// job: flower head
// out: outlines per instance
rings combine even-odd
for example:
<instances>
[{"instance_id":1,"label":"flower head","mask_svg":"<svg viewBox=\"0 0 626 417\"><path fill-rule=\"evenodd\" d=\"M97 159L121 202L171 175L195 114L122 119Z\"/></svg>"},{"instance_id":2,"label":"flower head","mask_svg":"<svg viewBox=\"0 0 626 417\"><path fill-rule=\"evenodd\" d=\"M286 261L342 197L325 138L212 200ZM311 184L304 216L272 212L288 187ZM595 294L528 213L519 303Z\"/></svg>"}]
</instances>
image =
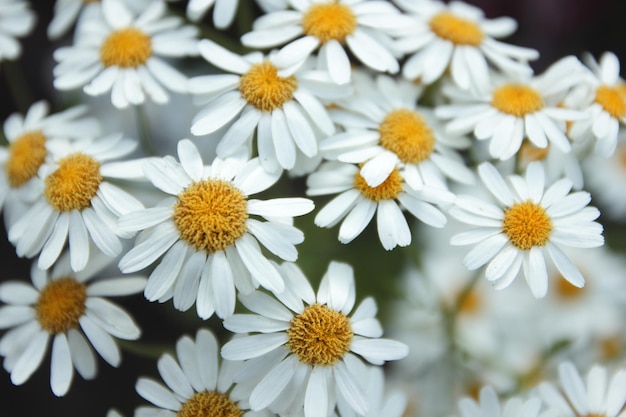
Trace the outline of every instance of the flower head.
<instances>
[{"instance_id":1,"label":"flower head","mask_svg":"<svg viewBox=\"0 0 626 417\"><path fill-rule=\"evenodd\" d=\"M20 44L16 38L25 36L31 32L35 25L36 19L35 13L30 9L29 2L22 0L0 0L0 20L2 23L0 26L0 62L4 60L14 60L20 56L22 49Z\"/></svg>"}]
</instances>

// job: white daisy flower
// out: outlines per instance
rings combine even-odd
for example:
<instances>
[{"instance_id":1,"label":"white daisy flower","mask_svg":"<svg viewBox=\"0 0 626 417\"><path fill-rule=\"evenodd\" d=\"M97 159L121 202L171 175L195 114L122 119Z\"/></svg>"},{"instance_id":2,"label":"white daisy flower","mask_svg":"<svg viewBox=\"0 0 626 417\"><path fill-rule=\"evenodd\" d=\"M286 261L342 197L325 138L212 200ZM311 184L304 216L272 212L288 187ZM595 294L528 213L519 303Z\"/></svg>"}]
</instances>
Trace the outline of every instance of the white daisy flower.
<instances>
[{"instance_id":1,"label":"white daisy flower","mask_svg":"<svg viewBox=\"0 0 626 417\"><path fill-rule=\"evenodd\" d=\"M438 107L435 112L438 117L452 120L445 126L449 133L467 133L472 131L477 140L489 140L489 152L492 157L506 161L518 152L525 137L537 148L546 148L549 143L568 153L572 147L565 133L566 122L586 118L585 114L572 109L560 107L561 101L569 89L586 78L587 71L576 57L566 57L556 62L541 75L526 79L508 78L495 82L489 91L473 95L464 95L459 92L456 100L452 97L454 103Z\"/></svg>"},{"instance_id":2,"label":"white daisy flower","mask_svg":"<svg viewBox=\"0 0 626 417\"><path fill-rule=\"evenodd\" d=\"M193 21L199 21L208 11L213 6L213 13L212 17L214 26L219 29L224 29L230 26L234 19L239 4L239 0L190 0L187 5L186 12L188 18Z\"/></svg>"},{"instance_id":3,"label":"white daisy flower","mask_svg":"<svg viewBox=\"0 0 626 417\"><path fill-rule=\"evenodd\" d=\"M121 360L120 351L114 339L134 340L139 338L140 331L129 314L103 297L131 295L142 291L146 281L143 277L114 277L91 280L111 263L111 259L104 256L95 256L81 273L74 273L70 266L69 254L65 254L57 263L50 274L33 264L31 271L32 286L22 282L10 281L0 284L0 301L8 305L0 307L0 328L9 329L0 340L0 355L4 356L4 368L10 373L12 384L20 385L27 381L40 365L52 340L50 382L53 393L58 396L66 395L72 381L74 368L85 379L93 379L97 373L97 363L91 347L110 365L117 367Z\"/></svg>"},{"instance_id":4,"label":"white daisy flower","mask_svg":"<svg viewBox=\"0 0 626 417\"><path fill-rule=\"evenodd\" d=\"M508 177L508 184L492 164L484 163L478 167L479 176L489 191L498 201L497 205L468 195L458 196L449 213L460 221L477 227L470 231L461 233L451 238L452 245L477 245L464 257L464 265L472 271L488 263L484 276L498 288L505 288L515 279L521 268L533 295L538 298L545 296L549 287L545 259L548 254L563 277L575 286L580 287L584 286L584 278L578 269L559 247L560 245L584 248L603 246L602 226L594 221L600 213L596 208L587 206L591 199L589 193L583 191L571 193L572 183L566 179L560 179L544 190L545 176L542 164L535 162L529 165L524 178L514 175Z\"/></svg>"},{"instance_id":5,"label":"white daisy flower","mask_svg":"<svg viewBox=\"0 0 626 417\"><path fill-rule=\"evenodd\" d=\"M54 56L58 63L54 69L54 87L60 90L69 90L84 86L83 91L91 96L98 96L110 91L112 103L117 109L144 103L147 96L157 103L166 103L169 97L163 86L172 91L186 94L186 77L162 58L182 57L197 54L196 27L182 25L183 20L166 14L166 4L161 0L152 1L139 15L135 15L122 0L102 0L100 12L93 18L87 19L77 28L75 45L68 47L62 47L55 51Z\"/></svg>"},{"instance_id":6,"label":"white daisy flower","mask_svg":"<svg viewBox=\"0 0 626 417\"><path fill-rule=\"evenodd\" d=\"M118 223L122 230L133 231L144 230L138 237L134 247L120 260L119 267L125 273L141 270L163 257L150 276L144 294L149 301L173 299L175 308L185 312L196 301L198 315L205 320L215 313L223 318L233 314L236 300L236 289L248 293L260 285L270 290L281 291L284 287L283 278L261 251L260 243L271 252L284 260L295 261L297 256L296 244L303 242L304 234L292 225L292 218L311 212L314 203L305 198L281 198L266 200L249 199L249 196L267 189L277 181L280 173L266 173L256 158L247 162L243 158L217 159L208 167L203 166L201 156L190 140L180 140L178 147L179 163L171 157L147 161L144 165L145 176L154 186L172 196L156 207L137 211L121 218ZM259 216L268 221L261 221L250 216Z\"/></svg>"},{"instance_id":7,"label":"white daisy flower","mask_svg":"<svg viewBox=\"0 0 626 417\"><path fill-rule=\"evenodd\" d=\"M36 14L30 9L29 2L21 0L0 0L0 62L4 60L14 60L20 56L22 49L20 44L16 38L22 37L28 35L34 28L36 21Z\"/></svg>"},{"instance_id":8,"label":"white daisy flower","mask_svg":"<svg viewBox=\"0 0 626 417\"><path fill-rule=\"evenodd\" d=\"M89 244L90 240L106 255L114 257L120 254L122 247L119 237L131 237L117 229L115 222L118 216L144 207L137 199L110 182L109 179L132 179L138 176L138 161L116 162L110 161L127 155L137 147L136 141L124 138L120 135L110 135L95 140L85 139L69 142L58 140L47 144L52 158L40 167L39 174L43 181L43 192L30 208L12 225L8 232L9 240L15 245L18 256L31 258L39 254L38 264L41 269L52 267L68 240L72 269L78 272L85 267L90 256Z\"/></svg>"},{"instance_id":9,"label":"white daisy flower","mask_svg":"<svg viewBox=\"0 0 626 417\"><path fill-rule=\"evenodd\" d=\"M253 374L256 382L249 398L251 410L261 410L267 407L280 413L304 409L304 417L327 416L334 408L338 397L342 397L352 410L362 415L368 412L368 402L361 377L365 365L361 358L375 365L382 365L385 361L402 359L409 352L405 344L387 339L381 339L382 329L375 317L377 308L373 298L365 298L350 317L355 298L353 270L347 263L331 262L316 295L307 279L294 263L284 263L278 267L286 283L285 291L274 294L277 300L259 291L240 296L241 301L253 314L236 314L224 320L224 327L235 333L256 333L236 338L225 344L221 351L222 357L229 360L248 360L235 375L235 382L249 382Z\"/></svg>"},{"instance_id":10,"label":"white daisy flower","mask_svg":"<svg viewBox=\"0 0 626 417\"><path fill-rule=\"evenodd\" d=\"M402 72L404 77L411 80L417 79L426 84L431 84L441 77L448 68L455 84L464 90L475 89L481 90L489 85L489 75L488 64L492 64L499 69L509 73L531 75L533 70L528 66L527 61L537 59L539 55L536 50L512 45L501 42L495 39L508 36L516 30L517 24L512 18L502 17L495 19L486 19L482 10L464 2L453 1L448 4L440 1L424 1L396 0L397 4L412 15L414 20L409 33L397 41L397 48L404 53L411 55L403 65Z\"/></svg>"},{"instance_id":11,"label":"white daisy flower","mask_svg":"<svg viewBox=\"0 0 626 417\"><path fill-rule=\"evenodd\" d=\"M288 0L290 7L294 9L269 13L257 19L253 25L253 31L243 35L241 41L246 46L256 48L267 48L287 44L278 52L275 62L279 67L289 67L300 64L318 48L318 62L320 69L327 70L335 83L342 84L350 82L351 76L350 60L344 46L363 64L377 71L395 73L399 71L399 65L389 46L393 32L412 23L410 19L401 14L392 4L384 1L360 0Z\"/></svg>"},{"instance_id":12,"label":"white daisy flower","mask_svg":"<svg viewBox=\"0 0 626 417\"><path fill-rule=\"evenodd\" d=\"M512 397L501 407L500 401L495 391L489 386L485 386L480 391L478 402L469 397L459 400L458 405L459 413L461 417L538 417L542 408L542 403L540 398L532 396L524 401L518 397Z\"/></svg>"},{"instance_id":13,"label":"white daisy flower","mask_svg":"<svg viewBox=\"0 0 626 417\"><path fill-rule=\"evenodd\" d=\"M100 133L100 125L96 119L82 117L87 112L87 106L74 107L52 115L48 115L49 109L48 104L44 101L39 101L30 107L25 116L17 113L10 115L4 123L3 132L9 143L9 147L0 147L0 208L3 208L7 227L11 226L35 200L41 196L44 188L42 180L37 175L39 169L47 159L48 153L45 143L59 139L72 139L94 137Z\"/></svg>"},{"instance_id":14,"label":"white daisy flower","mask_svg":"<svg viewBox=\"0 0 626 417\"><path fill-rule=\"evenodd\" d=\"M213 133L224 126L230 125L217 146L217 155L223 158L232 155L244 144L249 143L256 129L257 135L257 148L262 165L269 171L294 168L297 154L301 153L310 158L316 156L318 151L317 137L321 134L329 135L334 133L335 128L320 98L333 99L351 94L352 88L348 85L338 87L324 74L304 68L292 74L282 75L282 71L275 63L275 56L265 57L260 53L239 56L204 38L199 45L200 53L209 63L231 74L197 76L191 79L189 85L189 92L208 98L208 103L192 120L191 133L197 136Z\"/></svg>"},{"instance_id":15,"label":"white daisy flower","mask_svg":"<svg viewBox=\"0 0 626 417\"><path fill-rule=\"evenodd\" d=\"M359 236L376 214L378 236L384 248L389 251L397 246L408 246L411 242L411 231L402 211L404 209L423 222L434 227L443 227L447 220L444 214L432 204L452 203L454 197L451 193L438 187L425 186L418 190L411 189L398 169L394 168L384 181L376 187L369 187L361 171L356 165L330 161L321 165L319 169L307 178L307 192L309 196L341 193L319 211L315 218L315 224L320 227L332 227L344 219L339 229L339 241L346 244Z\"/></svg>"}]
</instances>

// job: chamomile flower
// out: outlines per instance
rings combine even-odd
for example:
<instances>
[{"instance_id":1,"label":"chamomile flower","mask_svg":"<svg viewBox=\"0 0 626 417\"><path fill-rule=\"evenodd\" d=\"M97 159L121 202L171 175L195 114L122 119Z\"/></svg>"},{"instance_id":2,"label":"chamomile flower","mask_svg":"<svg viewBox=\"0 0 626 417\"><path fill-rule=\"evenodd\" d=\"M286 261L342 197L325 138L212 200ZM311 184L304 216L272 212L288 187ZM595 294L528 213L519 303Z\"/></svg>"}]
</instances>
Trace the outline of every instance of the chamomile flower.
<instances>
[{"instance_id":1,"label":"chamomile flower","mask_svg":"<svg viewBox=\"0 0 626 417\"><path fill-rule=\"evenodd\" d=\"M0 328L9 329L0 340L0 353L4 358L4 368L10 373L12 384L21 385L39 368L51 341L51 371L50 382L53 393L58 396L66 395L72 381L74 368L85 379L93 379L97 373L97 363L91 347L110 365L117 367L121 360L120 351L114 339L134 340L140 337L140 331L129 314L104 297L132 295L141 291L147 281L142 277L111 277L96 279L103 269L111 264L111 259L101 255L93 257L82 272L75 274L70 266L69 254L65 253L50 272L39 269L34 262L31 271L32 285L16 281L8 281L0 284L0 300L7 305L0 307Z\"/></svg>"},{"instance_id":2,"label":"chamomile flower","mask_svg":"<svg viewBox=\"0 0 626 417\"><path fill-rule=\"evenodd\" d=\"M460 221L477 227L472 230L455 235L451 240L452 245L477 245L464 257L464 265L472 271L486 264L485 276L489 281L493 281L496 288L505 288L515 279L521 269L535 298L545 297L548 287L548 278L545 260L546 254L550 257L563 277L575 286L580 287L584 286L584 278L578 269L559 247L560 245L583 248L603 246L602 226L594 221L601 213L594 207L587 207L591 196L585 191L570 193L572 185L568 179L560 179L544 190L545 176L542 164L535 162L528 165L525 177L510 175L507 183L492 164L482 163L478 169L479 176L489 191L498 201L498 205L470 196L457 196L455 206L448 212Z\"/></svg>"},{"instance_id":3,"label":"chamomile flower","mask_svg":"<svg viewBox=\"0 0 626 417\"><path fill-rule=\"evenodd\" d=\"M411 80L417 79L426 84L431 84L438 79L449 69L453 81L463 90L482 89L489 85L489 75L488 64L492 64L499 69L509 73L531 75L532 71L526 61L537 59L539 55L536 50L512 45L501 42L495 39L508 36L516 30L517 24L513 19L506 17L494 19L486 19L482 10L461 1L453 1L448 4L440 1L421 1L399 0L395 2L414 16L414 22L409 33L396 42L398 49L406 54L411 54L403 66L402 71L404 77Z\"/></svg>"},{"instance_id":4,"label":"chamomile flower","mask_svg":"<svg viewBox=\"0 0 626 417\"><path fill-rule=\"evenodd\" d=\"M303 233L292 225L292 218L310 212L314 204L305 198L281 198L266 200L249 199L250 196L268 188L278 180L280 173L270 174L264 171L257 158L250 161L244 158L217 159L208 167L204 167L200 154L191 141L184 139L178 143L179 163L170 156L145 162L144 171L147 178L157 188L172 196L156 207L136 211L121 218L119 224L121 229L129 231L144 230L138 237L134 247L120 260L119 267L125 273L137 271L151 265L164 255L150 276L144 294L149 301L173 299L175 308L185 311L196 301L198 315L205 320L215 313L222 318L233 314L236 298L235 289L248 293L260 285L271 290L280 291L284 288L283 278L261 251L259 242L278 257L294 262L297 257L296 245L303 241ZM265 222L250 216L265 217Z\"/></svg>"},{"instance_id":5,"label":"chamomile flower","mask_svg":"<svg viewBox=\"0 0 626 417\"><path fill-rule=\"evenodd\" d=\"M189 89L192 94L207 98L208 104L192 119L191 134L204 135L212 133L225 126L230 125L217 146L218 156L225 158L236 152L240 146L250 143L253 132L257 131L257 147L261 162L268 171L294 168L298 152L310 158L317 156L318 149L317 138L320 132L326 135L334 133L334 126L319 98L332 99L348 95L353 91L349 85L338 87L324 74L304 68L292 74L284 75L276 64L274 54L266 58L260 53L239 56L223 48L212 41L205 39L199 43L200 54L210 63L230 73L195 77L190 80Z\"/></svg>"},{"instance_id":6,"label":"chamomile flower","mask_svg":"<svg viewBox=\"0 0 626 417\"><path fill-rule=\"evenodd\" d=\"M25 36L31 32L35 25L36 19L35 13L31 10L27 1L19 0L0 0L0 62L4 60L14 60L20 56L22 49L20 43L16 38Z\"/></svg>"},{"instance_id":7,"label":"chamomile flower","mask_svg":"<svg viewBox=\"0 0 626 417\"><path fill-rule=\"evenodd\" d=\"M166 14L166 4L161 0L154 1L138 15L132 12L122 0L102 0L100 12L95 17L85 20L77 29L76 41L73 46L60 48L53 54L58 63L54 69L54 87L60 90L69 90L82 87L84 92L95 97L111 91L112 104L117 108L123 108L144 103L147 96L155 102L166 103L169 97L163 86L172 91L185 94L187 78L163 59L193 55L197 55L196 27L182 25L183 20Z\"/></svg>"},{"instance_id":8,"label":"chamomile flower","mask_svg":"<svg viewBox=\"0 0 626 417\"><path fill-rule=\"evenodd\" d=\"M289 67L300 64L315 51L319 49L318 60L321 69L327 70L335 83L342 84L350 82L351 76L350 60L345 47L361 62L368 67L381 72L395 73L399 71L399 64L390 49L390 34L399 28L411 24L411 20L407 18L388 2L367 0L289 0L289 4L292 9L270 13L260 17L253 23L253 31L243 35L241 41L245 46L257 48L275 47L287 43L277 54L275 62L279 67Z\"/></svg>"},{"instance_id":9,"label":"chamomile flower","mask_svg":"<svg viewBox=\"0 0 626 417\"><path fill-rule=\"evenodd\" d=\"M52 157L38 170L43 182L43 192L34 203L8 230L9 240L15 245L18 256L31 258L38 255L38 266L46 270L54 263L68 241L72 270L79 271L85 267L90 256L89 242L93 241L100 251L113 258L122 252L122 244L119 238L131 236L118 230L115 223L116 219L123 214L144 207L137 199L110 182L109 179L133 179L138 176L137 161L120 162L110 161L129 154L136 148L137 142L115 134L95 139L84 139L71 142L58 140L47 145Z\"/></svg>"},{"instance_id":10,"label":"chamomile flower","mask_svg":"<svg viewBox=\"0 0 626 417\"><path fill-rule=\"evenodd\" d=\"M471 398L462 398L458 403L459 414L463 417L538 417L542 408L542 403L539 397L533 396L525 400L518 397L512 397L501 407L500 401L496 393L493 388L489 386L485 386L480 391L478 401Z\"/></svg>"},{"instance_id":11,"label":"chamomile flower","mask_svg":"<svg viewBox=\"0 0 626 417\"><path fill-rule=\"evenodd\" d=\"M304 417L327 416L334 408L338 397L345 401L349 409L362 415L368 412L368 402L361 377L365 365L361 358L375 365L381 365L386 361L402 359L408 352L406 345L389 339L381 339L382 329L375 317L377 308L372 298L365 298L350 317L355 298L353 270L347 263L331 262L316 295L303 273L292 263L284 263L278 267L286 282L285 291L274 294L277 300L259 291L240 296L240 300L253 314L236 314L226 319L223 326L236 333L255 333L233 339L224 345L220 353L227 360L247 360L235 377L235 382L248 380L262 368L249 399L252 410L283 408L280 413L304 409Z\"/></svg>"}]
</instances>

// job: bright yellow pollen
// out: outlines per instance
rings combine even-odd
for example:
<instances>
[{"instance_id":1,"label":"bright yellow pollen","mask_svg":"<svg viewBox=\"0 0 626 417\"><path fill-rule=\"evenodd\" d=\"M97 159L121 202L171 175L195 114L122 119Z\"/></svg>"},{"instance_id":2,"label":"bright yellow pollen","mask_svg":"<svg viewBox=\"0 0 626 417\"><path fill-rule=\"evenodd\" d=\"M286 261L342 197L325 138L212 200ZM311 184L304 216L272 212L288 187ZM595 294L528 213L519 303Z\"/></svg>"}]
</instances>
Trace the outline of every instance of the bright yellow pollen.
<instances>
[{"instance_id":1,"label":"bright yellow pollen","mask_svg":"<svg viewBox=\"0 0 626 417\"><path fill-rule=\"evenodd\" d=\"M394 169L387 178L379 185L375 187L369 186L364 178L363 178L358 171L354 179L354 186L362 195L371 200L376 202L384 200L396 199L402 189L403 178L395 167Z\"/></svg>"},{"instance_id":2,"label":"bright yellow pollen","mask_svg":"<svg viewBox=\"0 0 626 417\"><path fill-rule=\"evenodd\" d=\"M566 300L574 300L580 297L583 293L584 288L579 288L573 285L562 276L558 275L556 282L555 291L559 298Z\"/></svg>"},{"instance_id":3,"label":"bright yellow pollen","mask_svg":"<svg viewBox=\"0 0 626 417\"><path fill-rule=\"evenodd\" d=\"M41 292L35 306L36 318L43 329L52 334L65 333L70 329L78 327L79 319L85 312L85 302L87 297L86 290L86 286L72 278L62 278L49 282Z\"/></svg>"},{"instance_id":4,"label":"bright yellow pollen","mask_svg":"<svg viewBox=\"0 0 626 417\"><path fill-rule=\"evenodd\" d=\"M314 366L323 366L334 365L349 351L353 335L349 320L343 313L330 309L326 305L314 304L306 307L304 311L291 320L291 326L287 331L289 340L286 346L293 353L297 355L302 363Z\"/></svg>"},{"instance_id":5,"label":"bright yellow pollen","mask_svg":"<svg viewBox=\"0 0 626 417\"><path fill-rule=\"evenodd\" d=\"M390 112L379 126L380 142L381 146L397 155L400 160L404 163L416 164L429 158L435 147L435 138L433 133L427 122L420 114L415 111L406 109L398 109Z\"/></svg>"},{"instance_id":6,"label":"bright yellow pollen","mask_svg":"<svg viewBox=\"0 0 626 417\"><path fill-rule=\"evenodd\" d=\"M247 231L246 222L248 217L247 208L247 200L243 193L229 182L221 180L205 180L198 182L194 182L179 195L172 217L182 239L199 251L216 252L232 245Z\"/></svg>"},{"instance_id":7,"label":"bright yellow pollen","mask_svg":"<svg viewBox=\"0 0 626 417\"><path fill-rule=\"evenodd\" d=\"M152 54L152 49L151 38L141 31L135 28L125 28L112 32L104 41L100 50L100 58L102 63L105 67L114 66L125 68L135 68L143 64L149 59Z\"/></svg>"},{"instance_id":8,"label":"bright yellow pollen","mask_svg":"<svg viewBox=\"0 0 626 417\"><path fill-rule=\"evenodd\" d=\"M611 87L603 85L598 87L596 91L595 102L597 103L614 118L619 119L626 117L626 92L624 88L616 87Z\"/></svg>"},{"instance_id":9,"label":"bright yellow pollen","mask_svg":"<svg viewBox=\"0 0 626 417\"><path fill-rule=\"evenodd\" d=\"M505 210L502 228L512 244L516 247L523 250L528 250L536 246L543 246L548 242L553 226L552 222L549 216L541 206L530 201L521 203L517 203Z\"/></svg>"},{"instance_id":10,"label":"bright yellow pollen","mask_svg":"<svg viewBox=\"0 0 626 417\"><path fill-rule=\"evenodd\" d=\"M22 185L32 178L37 175L39 168L43 163L47 154L45 146L46 138L40 131L28 132L19 137L10 144L8 158L5 165L5 169L10 186L15 188Z\"/></svg>"},{"instance_id":11,"label":"bright yellow pollen","mask_svg":"<svg viewBox=\"0 0 626 417\"><path fill-rule=\"evenodd\" d=\"M533 113L543 108L544 104L542 97L537 91L532 88L525 85L517 84L505 84L494 91L491 105L501 112L519 117L523 117L527 114Z\"/></svg>"},{"instance_id":12,"label":"bright yellow pollen","mask_svg":"<svg viewBox=\"0 0 626 417\"><path fill-rule=\"evenodd\" d=\"M176 417L240 417L244 414L233 401L227 396L218 392L212 391L199 392L182 404L180 410L177 412Z\"/></svg>"},{"instance_id":13,"label":"bright yellow pollen","mask_svg":"<svg viewBox=\"0 0 626 417\"><path fill-rule=\"evenodd\" d=\"M295 76L283 77L279 77L277 68L271 62L266 61L259 64L254 64L246 73L241 76L239 84L239 89L244 99L258 109L262 111L270 112L277 108L281 108L283 104L291 100L298 84Z\"/></svg>"},{"instance_id":14,"label":"bright yellow pollen","mask_svg":"<svg viewBox=\"0 0 626 417\"><path fill-rule=\"evenodd\" d=\"M314 36L323 43L333 40L343 42L345 38L353 33L357 26L357 20L355 15L349 6L337 3L318 3L312 5L304 15L301 23L305 34L310 36Z\"/></svg>"},{"instance_id":15,"label":"bright yellow pollen","mask_svg":"<svg viewBox=\"0 0 626 417\"><path fill-rule=\"evenodd\" d=\"M432 17L429 23L431 30L439 37L449 41L457 45L468 45L478 47L484 39L484 34L482 30L478 25L471 21L463 18L458 17L448 12L442 12Z\"/></svg>"},{"instance_id":16,"label":"bright yellow pollen","mask_svg":"<svg viewBox=\"0 0 626 417\"><path fill-rule=\"evenodd\" d=\"M62 211L81 210L90 206L92 198L96 195L100 184L103 179L100 173L100 163L90 156L82 153L77 153L67 156L59 161L59 167L45 179L45 185L44 194L51 206L58 211Z\"/></svg>"}]
</instances>

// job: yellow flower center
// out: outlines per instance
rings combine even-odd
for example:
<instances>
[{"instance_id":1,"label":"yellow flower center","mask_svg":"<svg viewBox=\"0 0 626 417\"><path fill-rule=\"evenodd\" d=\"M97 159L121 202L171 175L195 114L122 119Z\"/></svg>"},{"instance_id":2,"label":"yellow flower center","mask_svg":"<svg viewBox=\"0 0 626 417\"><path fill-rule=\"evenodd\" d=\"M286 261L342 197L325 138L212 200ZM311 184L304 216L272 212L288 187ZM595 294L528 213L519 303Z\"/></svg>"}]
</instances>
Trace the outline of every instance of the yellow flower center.
<instances>
[{"instance_id":1,"label":"yellow flower center","mask_svg":"<svg viewBox=\"0 0 626 417\"><path fill-rule=\"evenodd\" d=\"M524 250L528 250L535 246L543 246L548 242L553 226L551 219L546 212L543 207L532 202L527 201L522 203L516 203L511 207L505 210L502 229L513 245L518 248Z\"/></svg>"},{"instance_id":2,"label":"yellow flower center","mask_svg":"<svg viewBox=\"0 0 626 417\"><path fill-rule=\"evenodd\" d=\"M330 309L326 305L314 304L306 307L304 311L292 319L291 326L287 332L289 339L287 346L291 352L297 355L302 363L314 366L320 365L325 366L336 364L349 350L353 336L349 320L343 313Z\"/></svg>"},{"instance_id":3,"label":"yellow flower center","mask_svg":"<svg viewBox=\"0 0 626 417\"><path fill-rule=\"evenodd\" d=\"M129 27L117 30L111 33L104 41L100 50L100 58L102 63L105 67L114 66L125 68L135 68L143 64L149 59L152 54L152 46L150 37L138 29Z\"/></svg>"},{"instance_id":4,"label":"yellow flower center","mask_svg":"<svg viewBox=\"0 0 626 417\"><path fill-rule=\"evenodd\" d=\"M481 28L475 23L469 20L455 16L451 13L445 12L441 12L436 15L430 20L429 25L432 31L439 37L449 41L457 45L462 45L479 46L484 38L484 34Z\"/></svg>"},{"instance_id":5,"label":"yellow flower center","mask_svg":"<svg viewBox=\"0 0 626 417\"><path fill-rule=\"evenodd\" d=\"M216 252L232 245L247 231L246 222L248 217L246 196L229 182L221 180L205 180L198 182L194 182L179 195L172 217L182 239L199 251Z\"/></svg>"},{"instance_id":6,"label":"yellow flower center","mask_svg":"<svg viewBox=\"0 0 626 417\"><path fill-rule=\"evenodd\" d=\"M624 344L622 338L618 334L613 336L609 336L600 340L599 343L600 353L603 360L608 360L614 359L621 355L624 350Z\"/></svg>"},{"instance_id":7,"label":"yellow flower center","mask_svg":"<svg viewBox=\"0 0 626 417\"><path fill-rule=\"evenodd\" d=\"M36 317L42 328L52 334L65 333L70 329L78 327L79 319L85 312L85 302L87 297L85 285L76 281L72 278L62 278L49 282L41 292L35 306Z\"/></svg>"},{"instance_id":8,"label":"yellow flower center","mask_svg":"<svg viewBox=\"0 0 626 417\"><path fill-rule=\"evenodd\" d=\"M383 200L387 200L396 199L400 192L402 192L402 188L403 178L395 167L394 169L386 179L379 185L375 187L370 187L358 171L355 176L354 181L354 187L365 197L376 202Z\"/></svg>"},{"instance_id":9,"label":"yellow flower center","mask_svg":"<svg viewBox=\"0 0 626 417\"><path fill-rule=\"evenodd\" d=\"M616 87L611 87L603 85L598 87L596 91L595 102L597 103L614 118L619 119L626 117L626 92L624 88Z\"/></svg>"},{"instance_id":10,"label":"yellow flower center","mask_svg":"<svg viewBox=\"0 0 626 417\"><path fill-rule=\"evenodd\" d=\"M435 147L435 138L433 133L427 122L420 114L415 111L406 109L392 110L384 119L379 127L380 141L381 146L390 151L395 153L403 163L407 163L416 164L429 158Z\"/></svg>"},{"instance_id":11,"label":"yellow flower center","mask_svg":"<svg viewBox=\"0 0 626 417\"><path fill-rule=\"evenodd\" d=\"M8 158L6 162L5 169L10 186L15 188L21 186L36 175L40 166L43 164L47 153L45 146L46 138L40 131L34 131L25 133L10 144Z\"/></svg>"},{"instance_id":12,"label":"yellow flower center","mask_svg":"<svg viewBox=\"0 0 626 417\"><path fill-rule=\"evenodd\" d=\"M266 61L259 64L254 64L246 73L241 76L239 84L239 89L244 99L258 109L264 111L270 112L277 108L281 108L285 102L291 100L298 84L295 76L283 77L279 77L277 68L271 62Z\"/></svg>"},{"instance_id":13,"label":"yellow flower center","mask_svg":"<svg viewBox=\"0 0 626 417\"><path fill-rule=\"evenodd\" d=\"M481 309L482 301L480 295L474 289L466 294L460 302L458 308L458 312L462 315L471 315L477 312Z\"/></svg>"},{"instance_id":14,"label":"yellow flower center","mask_svg":"<svg viewBox=\"0 0 626 417\"><path fill-rule=\"evenodd\" d=\"M501 112L519 117L523 117L527 114L533 113L543 108L544 104L542 97L537 91L532 88L525 85L517 84L506 84L494 90L491 105Z\"/></svg>"},{"instance_id":15,"label":"yellow flower center","mask_svg":"<svg viewBox=\"0 0 626 417\"><path fill-rule=\"evenodd\" d=\"M67 156L59 161L59 167L45 179L45 185L44 194L51 206L58 211L62 211L81 210L90 206L91 200L97 193L99 186L103 179L100 173L100 163L90 156L81 153L77 153Z\"/></svg>"},{"instance_id":16,"label":"yellow flower center","mask_svg":"<svg viewBox=\"0 0 626 417\"><path fill-rule=\"evenodd\" d=\"M303 16L302 23L304 34L316 37L320 42L325 43L331 40L336 40L343 43L344 39L353 33L357 26L357 20L355 15L349 6L337 3L318 3L312 5Z\"/></svg>"},{"instance_id":17,"label":"yellow flower center","mask_svg":"<svg viewBox=\"0 0 626 417\"><path fill-rule=\"evenodd\" d=\"M182 404L180 410L177 412L176 417L241 417L243 412L228 396L214 391L210 392L205 391L199 392Z\"/></svg>"}]
</instances>

